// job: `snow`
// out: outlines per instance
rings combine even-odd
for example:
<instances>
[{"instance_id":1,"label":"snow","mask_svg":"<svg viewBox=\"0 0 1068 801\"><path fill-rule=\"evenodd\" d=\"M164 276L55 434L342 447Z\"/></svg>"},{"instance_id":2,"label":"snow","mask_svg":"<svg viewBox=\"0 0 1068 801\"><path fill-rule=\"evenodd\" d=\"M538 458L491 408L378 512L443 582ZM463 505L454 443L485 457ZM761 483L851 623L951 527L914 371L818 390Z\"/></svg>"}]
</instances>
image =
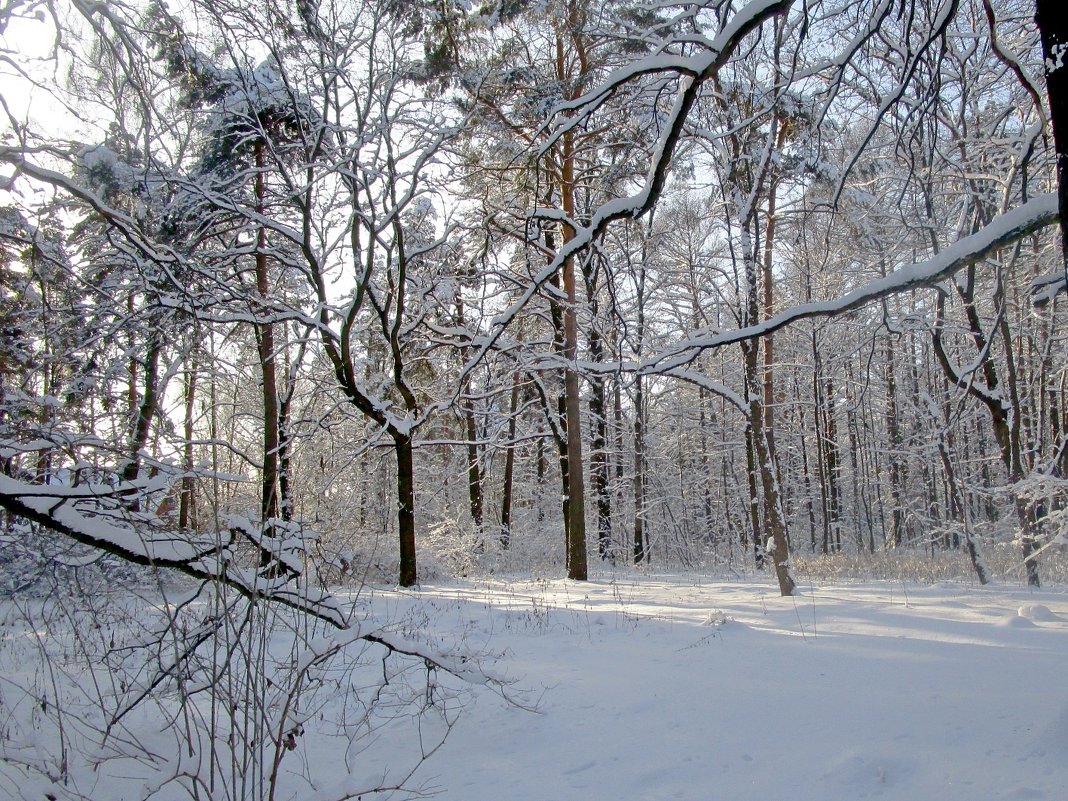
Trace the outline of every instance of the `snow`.
<instances>
[{"instance_id":1,"label":"snow","mask_svg":"<svg viewBox=\"0 0 1068 801\"><path fill-rule=\"evenodd\" d=\"M105 183L121 191L130 191L138 182L138 176L135 170L121 159L118 153L104 145L96 145L82 149L78 154L78 160L81 167L86 173L96 175L98 183Z\"/></svg>"},{"instance_id":2,"label":"snow","mask_svg":"<svg viewBox=\"0 0 1068 801\"><path fill-rule=\"evenodd\" d=\"M1068 54L1068 44L1060 43L1056 43L1051 46L1050 51L1050 56L1045 59L1045 68L1047 76L1064 67L1065 63L1065 55Z\"/></svg>"},{"instance_id":3,"label":"snow","mask_svg":"<svg viewBox=\"0 0 1068 801\"><path fill-rule=\"evenodd\" d=\"M376 631L387 641L398 636L449 663L465 681L424 670L421 660L388 667L392 689L405 678L420 692L440 693L450 710L438 725L394 709L369 743L358 746L328 730L333 717L351 714L351 727L360 727L362 681L385 670L379 656L364 661L366 673L321 661L330 652L353 661L377 647L356 630L312 637L296 653L297 666L325 690L283 720L295 732L283 760L287 788L278 799L335 799L350 791L404 779L421 753L434 752L406 782L445 801L671 799L744 801L788 796L793 801L837 799L1062 799L1068 778L1068 692L1063 685L1063 663L1068 650L1068 593L1062 590L870 582L801 587L803 595L782 599L769 576L716 581L697 575L619 572L583 582L523 578L464 580L403 591L366 586L348 593L372 620L394 622ZM182 756L148 711L125 718L129 740L171 756L141 765L112 755L75 783L100 799L140 799L148 785L162 787L154 799L182 798L180 788L150 771L196 770L207 758ZM13 688L39 669L26 655L26 644L57 633L30 629L28 617L5 601L0 607L8 752L30 760L57 752L48 729L12 725L21 718L38 717L37 705L18 701ZM0 762L0 787L38 799L50 785L42 776L22 781L11 763ZM104 746L85 741L75 751L102 755ZM508 676L510 680L479 681L484 673ZM274 631L272 650L286 633ZM66 663L64 676L79 675Z\"/></svg>"},{"instance_id":4,"label":"snow","mask_svg":"<svg viewBox=\"0 0 1068 801\"><path fill-rule=\"evenodd\" d=\"M425 769L444 790L441 799L730 799L927 799L1062 798L1068 775L1068 696L1060 674L1068 646L1068 596L1058 593L938 585L926 588L876 583L809 589L801 598L779 598L770 582L704 582L694 577L669 576L588 582L496 582L424 588L420 597L452 600L468 641L480 636L488 647L507 650L509 669L538 700L535 716L484 697L464 714L442 750Z\"/></svg>"}]
</instances>

